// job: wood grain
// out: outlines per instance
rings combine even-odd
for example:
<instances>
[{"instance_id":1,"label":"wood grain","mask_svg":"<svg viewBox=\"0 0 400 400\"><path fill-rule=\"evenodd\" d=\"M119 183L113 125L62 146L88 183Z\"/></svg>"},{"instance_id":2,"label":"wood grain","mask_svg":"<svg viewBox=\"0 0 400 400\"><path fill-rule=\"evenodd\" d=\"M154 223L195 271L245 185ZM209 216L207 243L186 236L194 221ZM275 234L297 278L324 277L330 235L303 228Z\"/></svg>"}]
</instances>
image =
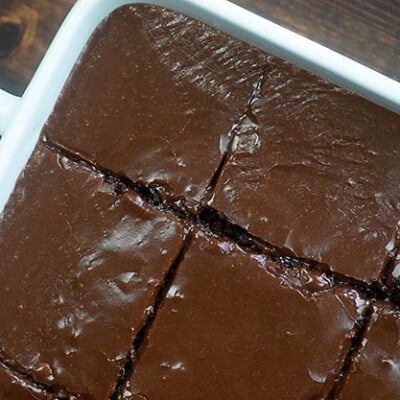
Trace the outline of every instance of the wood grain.
<instances>
[{"instance_id":1,"label":"wood grain","mask_svg":"<svg viewBox=\"0 0 400 400\"><path fill-rule=\"evenodd\" d=\"M75 0L0 0L0 87L5 89L15 94L21 94L30 80L59 26Z\"/></svg>"},{"instance_id":2,"label":"wood grain","mask_svg":"<svg viewBox=\"0 0 400 400\"><path fill-rule=\"evenodd\" d=\"M337 50L374 68L400 81L400 0L235 0L231 1L246 7L327 46ZM0 87L20 95L24 90L59 26L75 0L0 0Z\"/></svg>"},{"instance_id":3,"label":"wood grain","mask_svg":"<svg viewBox=\"0 0 400 400\"><path fill-rule=\"evenodd\" d=\"M232 0L232 1L295 31L363 63L400 81L400 0Z\"/></svg>"}]
</instances>

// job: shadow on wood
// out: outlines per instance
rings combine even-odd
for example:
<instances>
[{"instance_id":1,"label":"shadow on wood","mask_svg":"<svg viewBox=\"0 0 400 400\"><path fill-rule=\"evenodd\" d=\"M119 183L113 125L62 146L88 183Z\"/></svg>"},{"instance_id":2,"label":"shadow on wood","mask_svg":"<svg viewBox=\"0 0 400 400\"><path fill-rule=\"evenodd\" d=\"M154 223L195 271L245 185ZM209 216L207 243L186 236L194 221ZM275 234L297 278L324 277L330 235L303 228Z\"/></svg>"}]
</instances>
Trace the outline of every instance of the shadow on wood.
<instances>
[{"instance_id":1,"label":"shadow on wood","mask_svg":"<svg viewBox=\"0 0 400 400\"><path fill-rule=\"evenodd\" d=\"M0 87L5 89L15 94L22 94L26 86L40 62L49 44L65 16L75 0L0 0Z\"/></svg>"}]
</instances>

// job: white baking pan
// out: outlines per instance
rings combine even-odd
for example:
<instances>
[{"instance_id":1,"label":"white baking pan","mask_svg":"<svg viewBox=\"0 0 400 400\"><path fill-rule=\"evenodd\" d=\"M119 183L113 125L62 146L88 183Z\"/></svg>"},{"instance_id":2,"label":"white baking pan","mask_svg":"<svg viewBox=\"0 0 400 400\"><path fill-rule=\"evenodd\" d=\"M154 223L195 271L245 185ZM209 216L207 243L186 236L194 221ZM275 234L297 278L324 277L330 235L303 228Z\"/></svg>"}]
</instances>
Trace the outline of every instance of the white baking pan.
<instances>
[{"instance_id":1,"label":"white baking pan","mask_svg":"<svg viewBox=\"0 0 400 400\"><path fill-rule=\"evenodd\" d=\"M0 212L2 211L14 187L16 181L32 152L40 134L41 129L48 117L79 55L96 26L111 12L121 5L138 2L134 0L79 0L68 15L22 98L13 97L0 89L0 132L4 134L0 144ZM225 0L151 0L146 2L160 5L180 11L221 29L234 36L251 43L271 53L293 62L394 111L400 113L400 83L343 56Z\"/></svg>"}]
</instances>

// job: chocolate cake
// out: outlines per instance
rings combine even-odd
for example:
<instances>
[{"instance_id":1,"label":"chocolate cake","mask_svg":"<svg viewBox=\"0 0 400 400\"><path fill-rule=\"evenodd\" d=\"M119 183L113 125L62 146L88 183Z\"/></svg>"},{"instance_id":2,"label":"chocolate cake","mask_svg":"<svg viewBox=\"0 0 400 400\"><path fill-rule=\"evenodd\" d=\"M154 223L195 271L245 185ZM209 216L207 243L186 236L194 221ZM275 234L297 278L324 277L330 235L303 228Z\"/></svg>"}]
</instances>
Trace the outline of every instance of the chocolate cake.
<instances>
[{"instance_id":1,"label":"chocolate cake","mask_svg":"<svg viewBox=\"0 0 400 400\"><path fill-rule=\"evenodd\" d=\"M399 140L400 124L399 116L358 97L286 62L269 56L263 85L260 95L253 103L249 114L237 130L228 161L217 186L213 206L222 211L234 222L245 227L252 233L299 256L317 261L340 273L369 282L379 278L396 241L397 223L400 218L400 144Z\"/></svg>"},{"instance_id":2,"label":"chocolate cake","mask_svg":"<svg viewBox=\"0 0 400 400\"><path fill-rule=\"evenodd\" d=\"M21 177L0 221L0 248L1 260L0 279L2 286L0 293L0 327L1 349L38 381L52 387L57 391L63 389L76 394L82 393L93 398L107 398L112 394L117 377L128 356L133 338L145 323L155 301L158 289L178 254L183 242L183 229L176 219L151 209L141 207L133 194L115 195L113 185L104 183L103 179L50 152L39 145Z\"/></svg>"},{"instance_id":3,"label":"chocolate cake","mask_svg":"<svg viewBox=\"0 0 400 400\"><path fill-rule=\"evenodd\" d=\"M0 399L33 400L36 398L41 398L35 396L41 396L41 390L31 391L27 388L24 387L24 383L13 375L4 365L0 365Z\"/></svg>"},{"instance_id":4,"label":"chocolate cake","mask_svg":"<svg viewBox=\"0 0 400 400\"><path fill-rule=\"evenodd\" d=\"M102 34L90 41L46 126L46 140L74 150L95 162L134 180L161 186L173 196L183 196L188 200L200 200L204 198L213 173L218 167L222 151L226 148L233 125L245 110L265 62L265 54L256 48L234 39L197 21L180 14L160 8L142 5L120 8L102 24Z\"/></svg>"},{"instance_id":5,"label":"chocolate cake","mask_svg":"<svg viewBox=\"0 0 400 400\"><path fill-rule=\"evenodd\" d=\"M360 399L358 400L381 399L394 399L398 397L400 392L399 370L400 360L399 342L400 332L400 321L398 311L379 302L371 316L367 331L363 339L363 345L360 351L354 355L355 363L348 377L342 393L339 398L343 400Z\"/></svg>"},{"instance_id":6,"label":"chocolate cake","mask_svg":"<svg viewBox=\"0 0 400 400\"><path fill-rule=\"evenodd\" d=\"M183 14L154 6L139 4L119 7L98 26L76 64L43 130L39 141L0 218L0 400L99 400L260 399L305 400L392 399L400 396L398 354L400 292L398 265L400 205L400 116Z\"/></svg>"},{"instance_id":7,"label":"chocolate cake","mask_svg":"<svg viewBox=\"0 0 400 400\"><path fill-rule=\"evenodd\" d=\"M366 303L352 288L334 288L321 276L310 277L303 282L295 277L284 279L273 275L278 271L289 267L282 266L263 256L245 252L231 242L199 236L195 238L181 263L175 279L151 328L144 347L138 354L137 363L125 392L125 399L162 399L167 393L167 398L178 400L190 398L195 399L227 399L246 398L250 399L325 398L331 389L332 379L342 364L355 328L361 319Z\"/></svg>"}]
</instances>

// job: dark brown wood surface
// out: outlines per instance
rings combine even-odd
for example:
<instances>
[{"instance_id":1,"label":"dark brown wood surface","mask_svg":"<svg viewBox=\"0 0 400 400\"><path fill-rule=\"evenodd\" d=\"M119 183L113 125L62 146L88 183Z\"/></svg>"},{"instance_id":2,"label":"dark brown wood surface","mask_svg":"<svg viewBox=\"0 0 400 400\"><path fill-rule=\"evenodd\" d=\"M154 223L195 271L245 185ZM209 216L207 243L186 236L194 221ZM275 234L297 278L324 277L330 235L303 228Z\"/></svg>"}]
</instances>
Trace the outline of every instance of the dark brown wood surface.
<instances>
[{"instance_id":1,"label":"dark brown wood surface","mask_svg":"<svg viewBox=\"0 0 400 400\"><path fill-rule=\"evenodd\" d=\"M366 64L400 81L400 0L233 0L233 1L286 26L312 39L324 44ZM45 52L58 27L75 0L0 0L0 87L17 94L22 93Z\"/></svg>"},{"instance_id":2,"label":"dark brown wood surface","mask_svg":"<svg viewBox=\"0 0 400 400\"><path fill-rule=\"evenodd\" d=\"M0 87L16 94L21 94L30 80L60 24L73 4L76 0L0 0Z\"/></svg>"},{"instance_id":3,"label":"dark brown wood surface","mask_svg":"<svg viewBox=\"0 0 400 400\"><path fill-rule=\"evenodd\" d=\"M240 5L245 6L255 12L327 46L376 69L395 79L400 81L400 0L231 0Z\"/></svg>"}]
</instances>

